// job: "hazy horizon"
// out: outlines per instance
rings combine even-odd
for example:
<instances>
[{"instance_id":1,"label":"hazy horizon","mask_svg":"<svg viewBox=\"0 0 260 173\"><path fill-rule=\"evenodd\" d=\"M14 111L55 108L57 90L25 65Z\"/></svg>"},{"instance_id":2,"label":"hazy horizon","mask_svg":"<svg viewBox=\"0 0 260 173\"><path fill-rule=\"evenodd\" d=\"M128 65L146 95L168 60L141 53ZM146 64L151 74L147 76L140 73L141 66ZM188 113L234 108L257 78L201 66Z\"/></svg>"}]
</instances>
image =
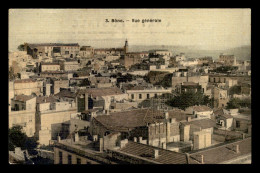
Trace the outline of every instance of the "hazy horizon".
<instances>
[{"instance_id":1,"label":"hazy horizon","mask_svg":"<svg viewBox=\"0 0 260 173\"><path fill-rule=\"evenodd\" d=\"M24 42L33 43L78 43L82 46L87 45L98 48L118 47L122 47L126 38L129 40L129 47L136 45L147 46L182 46L195 47L204 50L222 50L244 46L251 46L251 9L9 9L9 51L16 51L18 46ZM104 19L121 19L125 20L140 19L161 19L162 23L134 23L130 22L120 23L106 23Z\"/></svg>"}]
</instances>

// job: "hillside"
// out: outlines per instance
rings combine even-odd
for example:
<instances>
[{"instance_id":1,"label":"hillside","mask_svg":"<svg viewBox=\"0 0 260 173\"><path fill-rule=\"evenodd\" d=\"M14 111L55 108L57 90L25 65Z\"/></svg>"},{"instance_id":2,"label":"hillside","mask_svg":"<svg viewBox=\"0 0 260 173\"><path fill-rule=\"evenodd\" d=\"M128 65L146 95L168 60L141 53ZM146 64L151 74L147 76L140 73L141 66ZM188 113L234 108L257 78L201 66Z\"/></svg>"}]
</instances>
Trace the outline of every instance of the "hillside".
<instances>
[{"instance_id":1,"label":"hillside","mask_svg":"<svg viewBox=\"0 0 260 173\"><path fill-rule=\"evenodd\" d=\"M251 46L243 46L230 49L222 50L202 50L199 48L195 46L153 46L133 45L134 46L129 46L129 51L148 51L154 49L167 49L173 52L174 55L181 53L185 53L186 57L191 58L196 58L200 57L209 56L213 57L213 59L218 59L218 58L221 53L228 54L234 54L237 58L237 60L250 60L251 58Z\"/></svg>"}]
</instances>

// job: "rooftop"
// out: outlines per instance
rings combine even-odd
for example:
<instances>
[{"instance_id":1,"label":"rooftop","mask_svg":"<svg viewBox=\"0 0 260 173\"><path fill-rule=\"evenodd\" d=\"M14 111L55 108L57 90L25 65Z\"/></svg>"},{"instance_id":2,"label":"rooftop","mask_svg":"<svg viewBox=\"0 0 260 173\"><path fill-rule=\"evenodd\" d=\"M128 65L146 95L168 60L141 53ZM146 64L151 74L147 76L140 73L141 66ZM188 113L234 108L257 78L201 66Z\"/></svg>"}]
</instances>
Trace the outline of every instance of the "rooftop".
<instances>
[{"instance_id":1,"label":"rooftop","mask_svg":"<svg viewBox=\"0 0 260 173\"><path fill-rule=\"evenodd\" d=\"M153 123L157 122L157 123L165 121L165 117L163 113L159 111L147 109L135 109L137 110L132 109L127 111L117 112L110 113L110 115L101 115L96 117L95 119L104 126L109 129L113 131L113 130L118 131L127 131L134 128L139 127L146 126L148 122L149 123ZM185 120L187 115L179 111L169 111L169 118L176 118L177 121Z\"/></svg>"},{"instance_id":2,"label":"rooftop","mask_svg":"<svg viewBox=\"0 0 260 173\"><path fill-rule=\"evenodd\" d=\"M31 83L36 81L32 79L22 79L20 80L15 80L14 83Z\"/></svg>"},{"instance_id":3,"label":"rooftop","mask_svg":"<svg viewBox=\"0 0 260 173\"><path fill-rule=\"evenodd\" d=\"M24 102L29 100L33 98L35 98L35 96L29 95L31 96L25 95L20 95L16 96L13 98L14 100Z\"/></svg>"},{"instance_id":4,"label":"rooftop","mask_svg":"<svg viewBox=\"0 0 260 173\"><path fill-rule=\"evenodd\" d=\"M181 122L182 124L187 125L192 125L200 127L203 129L212 128L212 127L216 127L216 122L210 119L192 119L191 121L187 122Z\"/></svg>"},{"instance_id":5,"label":"rooftop","mask_svg":"<svg viewBox=\"0 0 260 173\"><path fill-rule=\"evenodd\" d=\"M54 96L48 96L50 97L45 96L41 96L36 98L36 103L48 103L57 102L58 100L58 98Z\"/></svg>"},{"instance_id":6,"label":"rooftop","mask_svg":"<svg viewBox=\"0 0 260 173\"><path fill-rule=\"evenodd\" d=\"M197 112L211 111L213 110L207 106L203 105L199 105L201 106L192 106L193 110Z\"/></svg>"},{"instance_id":7,"label":"rooftop","mask_svg":"<svg viewBox=\"0 0 260 173\"><path fill-rule=\"evenodd\" d=\"M79 46L79 44L77 43L28 43L28 46L32 47L32 48L40 46Z\"/></svg>"},{"instance_id":8,"label":"rooftop","mask_svg":"<svg viewBox=\"0 0 260 173\"><path fill-rule=\"evenodd\" d=\"M190 154L190 163L193 164L197 164L198 162L196 161L199 156L202 155L204 156L204 163L207 164L215 164L234 159L244 155L251 154L251 137L250 137L243 140L238 141L226 144L220 146L207 149ZM239 145L239 153L237 153L234 151L232 150L237 146L235 145Z\"/></svg>"},{"instance_id":9,"label":"rooftop","mask_svg":"<svg viewBox=\"0 0 260 173\"><path fill-rule=\"evenodd\" d=\"M113 87L115 88L90 88L79 90L77 93L77 95L88 93L88 94L93 96L94 97L106 96L115 95L123 94L123 93L119 88Z\"/></svg>"},{"instance_id":10,"label":"rooftop","mask_svg":"<svg viewBox=\"0 0 260 173\"><path fill-rule=\"evenodd\" d=\"M119 149L119 151L124 153L129 154L140 157L157 162L163 164L187 164L187 159L186 154L180 153L159 148L148 145L138 143L130 141L128 141L128 142L123 148ZM154 156L154 151L156 148L159 152L159 155L156 159Z\"/></svg>"}]
</instances>

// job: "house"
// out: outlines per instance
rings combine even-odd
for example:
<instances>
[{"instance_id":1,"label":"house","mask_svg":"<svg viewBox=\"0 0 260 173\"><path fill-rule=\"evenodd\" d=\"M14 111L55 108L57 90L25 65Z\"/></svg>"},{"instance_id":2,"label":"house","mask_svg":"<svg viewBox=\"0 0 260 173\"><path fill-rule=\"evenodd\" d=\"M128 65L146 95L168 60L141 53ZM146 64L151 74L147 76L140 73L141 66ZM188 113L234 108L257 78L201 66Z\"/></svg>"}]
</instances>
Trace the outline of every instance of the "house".
<instances>
[{"instance_id":1,"label":"house","mask_svg":"<svg viewBox=\"0 0 260 173\"><path fill-rule=\"evenodd\" d=\"M167 148L167 144L173 142L179 142L181 139L179 127L179 121L186 119L186 115L184 113L177 111L171 111L164 113L157 110L145 109L135 109L126 111L118 112L112 112L108 115L101 115L94 117L92 121L91 130L90 130L92 135L105 136L108 134L116 132L120 132L122 136L126 139L132 140L134 141L138 139L141 143L159 147L162 148Z\"/></svg>"},{"instance_id":2,"label":"house","mask_svg":"<svg viewBox=\"0 0 260 173\"><path fill-rule=\"evenodd\" d=\"M247 138L229 143L225 143L215 147L209 148L194 152L189 153L189 163L192 164L251 164L251 146L252 140L250 136L249 138Z\"/></svg>"},{"instance_id":3,"label":"house","mask_svg":"<svg viewBox=\"0 0 260 173\"><path fill-rule=\"evenodd\" d=\"M103 107L103 109L108 111L110 108L111 101L115 100L119 101L125 99L127 99L127 94L124 94L120 89L116 87L111 87L113 88L90 88L79 90L77 93L78 98L77 96L78 109L80 113L83 109L84 111L86 106L87 106L87 109L91 109L96 106L92 104L95 104L95 102L98 106L95 107ZM86 99L87 101L84 100Z\"/></svg>"},{"instance_id":4,"label":"house","mask_svg":"<svg viewBox=\"0 0 260 173\"><path fill-rule=\"evenodd\" d=\"M38 88L38 84L36 80L30 79L23 79L19 80L15 80L13 83L14 95L32 95L34 93L35 95L39 95L40 93L40 88Z\"/></svg>"},{"instance_id":5,"label":"house","mask_svg":"<svg viewBox=\"0 0 260 173\"><path fill-rule=\"evenodd\" d=\"M40 65L40 72L53 71L60 71L61 70L60 65L59 63L46 63L42 62Z\"/></svg>"},{"instance_id":6,"label":"house","mask_svg":"<svg viewBox=\"0 0 260 173\"><path fill-rule=\"evenodd\" d=\"M74 133L72 133L69 138L64 139L58 138L57 142L55 142L54 149L54 164L115 164L117 163L110 160L112 159L107 158L105 153L101 150L102 146L99 143L99 141L91 140L88 139L87 136L79 136L78 132Z\"/></svg>"},{"instance_id":7,"label":"house","mask_svg":"<svg viewBox=\"0 0 260 173\"><path fill-rule=\"evenodd\" d=\"M49 145L51 140L53 140L57 139L58 134L62 131L62 123L68 121L73 117L77 115L76 103L75 102L63 101L58 98L54 96L44 97L45 96L41 97L37 97L37 102L36 100L37 105L36 120L36 131L40 146L41 145Z\"/></svg>"},{"instance_id":8,"label":"house","mask_svg":"<svg viewBox=\"0 0 260 173\"><path fill-rule=\"evenodd\" d=\"M231 130L233 129L233 117L229 114L227 113L229 112L223 109L219 109L219 110L214 111L214 113L217 123L218 124L220 125L220 129Z\"/></svg>"},{"instance_id":9,"label":"house","mask_svg":"<svg viewBox=\"0 0 260 173\"><path fill-rule=\"evenodd\" d=\"M196 142L200 141L200 139L205 141L205 143L209 143L206 145L202 144L202 148L206 147L209 147L212 143L212 137L215 126L216 128L216 123L214 120L208 119L196 119L187 118L187 121L180 121L181 140L182 140L185 142L192 141L194 145L195 145ZM201 148L200 145L197 144L198 147L196 148L196 145L194 149L199 149Z\"/></svg>"},{"instance_id":10,"label":"house","mask_svg":"<svg viewBox=\"0 0 260 173\"><path fill-rule=\"evenodd\" d=\"M130 89L127 89L126 92L128 95L128 99L135 101L139 103L147 99L154 98L152 97L157 98L159 96L163 95L161 94L171 93L172 91L172 89L170 88L158 88L156 87L148 88L140 86L136 86Z\"/></svg>"},{"instance_id":11,"label":"house","mask_svg":"<svg viewBox=\"0 0 260 173\"><path fill-rule=\"evenodd\" d=\"M231 66L236 65L236 57L233 55L228 55L220 54L219 59L218 61L222 63L227 66Z\"/></svg>"},{"instance_id":12,"label":"house","mask_svg":"<svg viewBox=\"0 0 260 173\"><path fill-rule=\"evenodd\" d=\"M40 56L45 57L62 56L68 58L72 58L76 57L79 53L80 47L78 43L68 43L64 44L60 43L25 43L25 51L27 51L27 54L31 55L33 58L37 58Z\"/></svg>"},{"instance_id":13,"label":"house","mask_svg":"<svg viewBox=\"0 0 260 173\"><path fill-rule=\"evenodd\" d=\"M210 119L213 114L213 110L207 106L203 105L199 105L201 106L192 106L185 109L185 112L188 114L193 114L191 115L195 116L195 118L201 119L206 118Z\"/></svg>"},{"instance_id":14,"label":"house","mask_svg":"<svg viewBox=\"0 0 260 173\"><path fill-rule=\"evenodd\" d=\"M188 162L188 158L186 154L167 150L136 142L125 140L124 141L119 148L110 149L109 148L107 152L109 157L113 160L120 161L125 164L187 164Z\"/></svg>"},{"instance_id":15,"label":"house","mask_svg":"<svg viewBox=\"0 0 260 173\"><path fill-rule=\"evenodd\" d=\"M11 101L11 111L9 111L9 128L10 128L16 125L22 126L23 130L26 134L29 138L30 137L34 136L36 130L35 128L35 124L36 102L36 98L35 96L19 95L17 96L15 96Z\"/></svg>"},{"instance_id":16,"label":"house","mask_svg":"<svg viewBox=\"0 0 260 173\"><path fill-rule=\"evenodd\" d=\"M80 65L77 60L74 60L66 59L66 61L61 61L60 64L60 69L64 71L77 71L80 67Z\"/></svg>"}]
</instances>

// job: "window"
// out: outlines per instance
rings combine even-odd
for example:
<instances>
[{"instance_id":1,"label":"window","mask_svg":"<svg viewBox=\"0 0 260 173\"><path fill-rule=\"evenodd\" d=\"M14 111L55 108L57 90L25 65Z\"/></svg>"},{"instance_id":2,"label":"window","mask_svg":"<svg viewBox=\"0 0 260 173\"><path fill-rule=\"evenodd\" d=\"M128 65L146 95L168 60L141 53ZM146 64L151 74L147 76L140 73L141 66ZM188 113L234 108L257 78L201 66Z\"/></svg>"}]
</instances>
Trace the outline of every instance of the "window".
<instances>
[{"instance_id":1,"label":"window","mask_svg":"<svg viewBox=\"0 0 260 173\"><path fill-rule=\"evenodd\" d=\"M131 99L134 99L134 94L131 94Z\"/></svg>"},{"instance_id":2,"label":"window","mask_svg":"<svg viewBox=\"0 0 260 173\"><path fill-rule=\"evenodd\" d=\"M77 164L81 164L81 159L79 158L77 158Z\"/></svg>"},{"instance_id":3,"label":"window","mask_svg":"<svg viewBox=\"0 0 260 173\"><path fill-rule=\"evenodd\" d=\"M151 98L150 97L149 93L148 95L147 93L147 99Z\"/></svg>"},{"instance_id":4,"label":"window","mask_svg":"<svg viewBox=\"0 0 260 173\"><path fill-rule=\"evenodd\" d=\"M157 98L157 94L155 94L154 97Z\"/></svg>"},{"instance_id":5,"label":"window","mask_svg":"<svg viewBox=\"0 0 260 173\"><path fill-rule=\"evenodd\" d=\"M139 94L139 99L142 99L142 94Z\"/></svg>"},{"instance_id":6,"label":"window","mask_svg":"<svg viewBox=\"0 0 260 173\"><path fill-rule=\"evenodd\" d=\"M59 164L62 164L62 152L59 152Z\"/></svg>"},{"instance_id":7,"label":"window","mask_svg":"<svg viewBox=\"0 0 260 173\"><path fill-rule=\"evenodd\" d=\"M236 127L239 128L240 128L240 121L236 121Z\"/></svg>"},{"instance_id":8,"label":"window","mask_svg":"<svg viewBox=\"0 0 260 173\"><path fill-rule=\"evenodd\" d=\"M70 155L68 155L68 164L72 164L72 156Z\"/></svg>"}]
</instances>

